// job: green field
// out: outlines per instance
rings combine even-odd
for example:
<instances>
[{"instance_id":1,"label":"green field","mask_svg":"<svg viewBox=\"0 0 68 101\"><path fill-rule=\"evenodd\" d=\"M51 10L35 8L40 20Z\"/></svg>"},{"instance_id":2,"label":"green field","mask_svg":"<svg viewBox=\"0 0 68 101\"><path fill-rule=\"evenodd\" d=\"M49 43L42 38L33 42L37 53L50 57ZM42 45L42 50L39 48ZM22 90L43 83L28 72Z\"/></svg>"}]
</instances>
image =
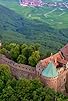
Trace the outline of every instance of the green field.
<instances>
[{"instance_id":1,"label":"green field","mask_svg":"<svg viewBox=\"0 0 68 101\"><path fill-rule=\"evenodd\" d=\"M43 22L48 23L51 27L59 29L63 29L61 28L65 29L63 28L68 28L68 9L55 8L49 7L51 8L47 7L39 7L41 8L37 7L21 7L19 4L18 0L11 0L13 1L5 0L0 0L0 4L5 6L11 9L12 10L13 10L19 14L30 20L32 19L33 20L38 20L42 22L43 24Z\"/></svg>"}]
</instances>

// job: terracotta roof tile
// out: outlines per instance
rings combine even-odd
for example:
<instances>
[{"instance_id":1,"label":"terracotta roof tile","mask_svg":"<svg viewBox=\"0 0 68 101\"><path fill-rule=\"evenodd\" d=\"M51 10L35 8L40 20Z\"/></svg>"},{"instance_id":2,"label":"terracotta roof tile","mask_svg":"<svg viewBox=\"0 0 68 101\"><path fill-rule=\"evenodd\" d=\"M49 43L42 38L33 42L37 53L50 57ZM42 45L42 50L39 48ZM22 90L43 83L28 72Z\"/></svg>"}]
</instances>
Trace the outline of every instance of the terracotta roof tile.
<instances>
[{"instance_id":1,"label":"terracotta roof tile","mask_svg":"<svg viewBox=\"0 0 68 101\"><path fill-rule=\"evenodd\" d=\"M67 44L60 50L62 54L65 58L67 61L68 59L68 44Z\"/></svg>"},{"instance_id":2,"label":"terracotta roof tile","mask_svg":"<svg viewBox=\"0 0 68 101\"><path fill-rule=\"evenodd\" d=\"M65 64L68 63L66 62L68 61L62 59L57 61L60 63Z\"/></svg>"}]
</instances>

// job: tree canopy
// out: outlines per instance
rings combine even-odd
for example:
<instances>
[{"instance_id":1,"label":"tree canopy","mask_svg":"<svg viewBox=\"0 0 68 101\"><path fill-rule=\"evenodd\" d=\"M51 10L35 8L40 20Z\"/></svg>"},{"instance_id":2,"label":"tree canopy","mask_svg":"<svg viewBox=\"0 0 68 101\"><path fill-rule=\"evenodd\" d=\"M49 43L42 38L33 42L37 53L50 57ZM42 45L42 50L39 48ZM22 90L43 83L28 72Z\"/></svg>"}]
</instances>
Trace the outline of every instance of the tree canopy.
<instances>
[{"instance_id":1,"label":"tree canopy","mask_svg":"<svg viewBox=\"0 0 68 101\"><path fill-rule=\"evenodd\" d=\"M39 61L41 53L40 55L40 52L39 47L40 47L38 43L37 45L37 43L32 45L32 44L29 45L24 43L24 44L11 43L7 44L8 43L4 44L2 48L0 49L0 53L3 54L4 54L9 57L10 55L11 58L12 59L16 62L24 64L27 64L28 66L28 64L32 66L36 66L37 62ZM9 55L7 55L8 53ZM33 63L34 63L34 64L33 65Z\"/></svg>"},{"instance_id":2,"label":"tree canopy","mask_svg":"<svg viewBox=\"0 0 68 101\"><path fill-rule=\"evenodd\" d=\"M15 78L11 76L11 74L9 66L5 65L1 64L3 65L0 64L0 101L68 101L68 97L64 96L63 94L57 93L53 90L47 87L43 87L45 86L40 82L39 78L36 78L32 80L29 80L25 78L15 79Z\"/></svg>"}]
</instances>

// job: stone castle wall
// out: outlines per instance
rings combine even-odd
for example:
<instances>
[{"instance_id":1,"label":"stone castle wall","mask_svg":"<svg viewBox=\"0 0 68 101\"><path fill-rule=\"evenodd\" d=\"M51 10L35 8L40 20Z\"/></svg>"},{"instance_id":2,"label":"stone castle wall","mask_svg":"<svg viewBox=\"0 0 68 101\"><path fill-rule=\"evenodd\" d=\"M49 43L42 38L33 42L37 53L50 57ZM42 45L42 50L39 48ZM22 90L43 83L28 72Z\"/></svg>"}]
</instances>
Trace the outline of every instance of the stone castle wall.
<instances>
[{"instance_id":1,"label":"stone castle wall","mask_svg":"<svg viewBox=\"0 0 68 101\"><path fill-rule=\"evenodd\" d=\"M35 77L36 75L36 70L32 68L34 67L32 67L27 65L15 63L15 62L7 58L3 55L0 55L0 64L5 64L9 65L12 73L16 78L25 77L31 79Z\"/></svg>"},{"instance_id":2,"label":"stone castle wall","mask_svg":"<svg viewBox=\"0 0 68 101\"><path fill-rule=\"evenodd\" d=\"M65 92L66 88L65 90L66 82L68 83L67 80L68 77L65 75L68 73L68 69L67 69L64 67L59 68L58 72L58 76L54 78L48 78L41 75L44 68L44 67L41 66L41 63L38 63L36 68L37 76L38 74L41 80L44 84L45 85L55 90L55 91L64 92Z\"/></svg>"},{"instance_id":3,"label":"stone castle wall","mask_svg":"<svg viewBox=\"0 0 68 101\"><path fill-rule=\"evenodd\" d=\"M58 77L52 78L43 77L42 74L40 78L41 80L44 84L44 85L49 87L55 90L56 92L57 90L57 81Z\"/></svg>"},{"instance_id":4,"label":"stone castle wall","mask_svg":"<svg viewBox=\"0 0 68 101\"><path fill-rule=\"evenodd\" d=\"M68 78L66 74L68 74L68 70L64 70L63 73L62 73L56 77L52 78L48 78L41 75L40 76L41 81L45 84L44 85L49 87L55 90L55 91L62 92L64 93L66 90L65 85L66 87L66 82L68 85L68 80L67 82Z\"/></svg>"},{"instance_id":5,"label":"stone castle wall","mask_svg":"<svg viewBox=\"0 0 68 101\"><path fill-rule=\"evenodd\" d=\"M65 87L67 80L67 75L66 74L68 73L68 69L65 70L58 75L57 84L58 84L57 87L57 91L65 92L63 91L65 91Z\"/></svg>"},{"instance_id":6,"label":"stone castle wall","mask_svg":"<svg viewBox=\"0 0 68 101\"><path fill-rule=\"evenodd\" d=\"M51 77L51 79L43 77L41 74L40 72L40 74L38 73L37 72L34 68L33 70L33 67L27 65L15 63L15 62L7 58L3 55L1 55L0 58L0 63L2 64L6 64L10 66L11 71L14 77L15 75L16 78L25 77L29 79L32 79L36 77L37 75L40 79L44 84L44 85L48 86L47 85L52 88L56 88L54 89L57 90L57 85L56 87L57 83L56 85L57 81L56 78L52 79ZM37 68L36 67L36 69L37 69ZM42 71L42 70L41 69L41 71Z\"/></svg>"},{"instance_id":7,"label":"stone castle wall","mask_svg":"<svg viewBox=\"0 0 68 101\"><path fill-rule=\"evenodd\" d=\"M25 77L29 79L32 79L36 77L37 75L44 84L45 85L49 87L54 89L56 91L64 92L65 88L65 84L67 80L66 78L68 78L68 77L66 77L67 72L68 74L68 68L66 71L65 69L61 71L60 72L58 76L59 77L52 78L48 78L41 75L41 73L43 69L43 68L38 67L38 69L36 66L36 69L30 66L22 64L15 63L15 62L7 58L5 57L7 56L1 55L0 56L0 64L6 64L10 66L10 69L14 77L15 76L17 78Z\"/></svg>"}]
</instances>

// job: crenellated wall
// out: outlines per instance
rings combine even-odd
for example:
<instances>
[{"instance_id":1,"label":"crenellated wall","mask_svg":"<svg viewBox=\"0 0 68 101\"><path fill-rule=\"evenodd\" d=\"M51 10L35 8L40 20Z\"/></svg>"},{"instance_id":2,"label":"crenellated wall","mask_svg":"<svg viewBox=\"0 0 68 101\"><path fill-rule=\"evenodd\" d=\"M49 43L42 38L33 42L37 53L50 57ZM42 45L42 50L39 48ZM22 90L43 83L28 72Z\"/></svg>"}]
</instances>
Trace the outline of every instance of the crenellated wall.
<instances>
[{"instance_id":1,"label":"crenellated wall","mask_svg":"<svg viewBox=\"0 0 68 101\"><path fill-rule=\"evenodd\" d=\"M36 76L36 70L32 67L27 65L15 63L15 62L7 58L3 55L0 55L0 64L5 64L9 65L12 73L16 78L24 77L32 79L33 78Z\"/></svg>"},{"instance_id":2,"label":"crenellated wall","mask_svg":"<svg viewBox=\"0 0 68 101\"><path fill-rule=\"evenodd\" d=\"M63 67L61 68L59 68L58 72L58 76L53 78L50 78L42 76L42 70L45 68L41 66L43 65L42 64L40 61L39 64L37 64L36 68L26 65L22 64L19 64L7 58L5 57L7 56L1 55L0 56L0 64L6 64L10 66L10 70L11 70L13 76L15 76L18 80L18 78L25 77L29 79L32 79L36 77L37 75L44 84L45 85L49 87L54 89L56 91L64 92L65 90L65 86L67 79L66 78L68 78L68 77L66 77L66 75L68 72L68 67L67 69Z\"/></svg>"}]
</instances>

